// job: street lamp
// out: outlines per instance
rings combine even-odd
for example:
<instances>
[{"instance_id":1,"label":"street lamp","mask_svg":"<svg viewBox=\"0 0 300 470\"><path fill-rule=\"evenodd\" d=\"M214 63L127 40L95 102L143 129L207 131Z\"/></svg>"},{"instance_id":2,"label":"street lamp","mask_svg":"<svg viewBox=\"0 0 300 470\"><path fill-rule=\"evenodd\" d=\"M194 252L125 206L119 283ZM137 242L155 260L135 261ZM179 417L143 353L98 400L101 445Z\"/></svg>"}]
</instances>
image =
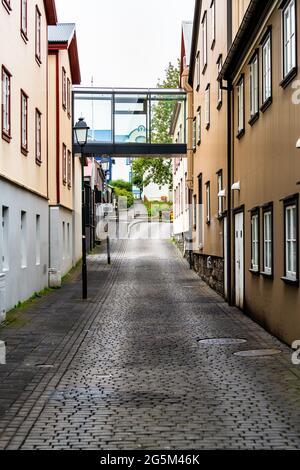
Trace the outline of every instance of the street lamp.
<instances>
[{"instance_id":1,"label":"street lamp","mask_svg":"<svg viewBox=\"0 0 300 470\"><path fill-rule=\"evenodd\" d=\"M82 297L84 300L87 299L87 278L86 245L86 234L85 197L84 172L84 161L83 150L87 142L89 128L86 123L84 118L80 117L74 128L74 132L77 143L81 149L81 157L82 179Z\"/></svg>"}]
</instances>

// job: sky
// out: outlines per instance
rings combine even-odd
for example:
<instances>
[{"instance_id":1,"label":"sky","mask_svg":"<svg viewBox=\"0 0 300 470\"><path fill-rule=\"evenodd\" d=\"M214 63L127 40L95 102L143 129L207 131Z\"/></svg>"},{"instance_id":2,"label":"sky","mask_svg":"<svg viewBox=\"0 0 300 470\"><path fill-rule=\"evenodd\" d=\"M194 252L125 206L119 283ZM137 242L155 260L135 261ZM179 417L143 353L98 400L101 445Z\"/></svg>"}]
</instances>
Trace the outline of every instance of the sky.
<instances>
[{"instance_id":1,"label":"sky","mask_svg":"<svg viewBox=\"0 0 300 470\"><path fill-rule=\"evenodd\" d=\"M175 64L180 55L181 39L181 21L192 21L194 9L194 0L60 0L56 1L59 22L76 22L82 81L82 85L90 86L93 77L95 87L139 87L148 88L155 87L159 79L163 79L169 62Z\"/></svg>"}]
</instances>

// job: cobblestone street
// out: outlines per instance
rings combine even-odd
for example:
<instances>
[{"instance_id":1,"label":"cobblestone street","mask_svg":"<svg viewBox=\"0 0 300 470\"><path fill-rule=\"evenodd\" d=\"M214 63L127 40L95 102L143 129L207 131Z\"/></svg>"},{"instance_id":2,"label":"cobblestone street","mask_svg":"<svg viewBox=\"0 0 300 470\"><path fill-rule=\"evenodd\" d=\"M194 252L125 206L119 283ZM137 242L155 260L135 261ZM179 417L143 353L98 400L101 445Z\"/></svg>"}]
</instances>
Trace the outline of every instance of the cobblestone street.
<instances>
[{"instance_id":1,"label":"cobblestone street","mask_svg":"<svg viewBox=\"0 0 300 470\"><path fill-rule=\"evenodd\" d=\"M300 449L300 368L291 364L291 350L267 333L238 310L229 307L190 270L171 241L153 241L131 240L113 246L112 267L107 266L104 254L95 254L89 258L89 299L87 303L80 301L81 285L76 275L58 291L52 293L31 306L25 314L27 321L17 327L10 326L0 331L0 339L7 341L7 366L0 366L0 449L266 449ZM267 357L244 357L233 354L241 350L266 349L279 349L282 353ZM236 344L217 345L198 342L209 338L233 338L247 341Z\"/></svg>"}]
</instances>

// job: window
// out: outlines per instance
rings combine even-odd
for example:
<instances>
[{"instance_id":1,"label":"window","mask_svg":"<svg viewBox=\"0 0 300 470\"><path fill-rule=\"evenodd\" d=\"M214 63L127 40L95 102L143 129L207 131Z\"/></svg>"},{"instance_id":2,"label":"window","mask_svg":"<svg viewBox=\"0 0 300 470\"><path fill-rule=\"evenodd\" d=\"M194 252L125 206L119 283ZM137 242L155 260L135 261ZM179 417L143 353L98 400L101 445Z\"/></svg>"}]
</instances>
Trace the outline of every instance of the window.
<instances>
[{"instance_id":1,"label":"window","mask_svg":"<svg viewBox=\"0 0 300 470\"><path fill-rule=\"evenodd\" d=\"M197 127L196 118L194 118L193 121L193 149L196 150L196 146L197 132Z\"/></svg>"},{"instance_id":2,"label":"window","mask_svg":"<svg viewBox=\"0 0 300 470\"><path fill-rule=\"evenodd\" d=\"M298 202L296 199L285 203L285 275L286 279L293 281L297 281L298 277Z\"/></svg>"},{"instance_id":3,"label":"window","mask_svg":"<svg viewBox=\"0 0 300 470\"><path fill-rule=\"evenodd\" d=\"M222 87L222 83L219 79L218 82L218 102L217 109L221 109L220 108L222 104L222 90L221 85ZM217 62L217 70L218 78L220 74L223 66L223 62L222 55L220 55Z\"/></svg>"},{"instance_id":4,"label":"window","mask_svg":"<svg viewBox=\"0 0 300 470\"><path fill-rule=\"evenodd\" d=\"M65 224L66 226L65 222L62 222L62 228L63 244L63 259L67 258L66 257L66 233Z\"/></svg>"},{"instance_id":5,"label":"window","mask_svg":"<svg viewBox=\"0 0 300 470\"><path fill-rule=\"evenodd\" d=\"M36 215L36 245L35 243L36 249L36 265L40 265L41 257L41 246L40 227L40 215Z\"/></svg>"},{"instance_id":6,"label":"window","mask_svg":"<svg viewBox=\"0 0 300 470\"><path fill-rule=\"evenodd\" d=\"M67 223L67 253L68 259L71 255L71 251L70 234L70 223Z\"/></svg>"},{"instance_id":7,"label":"window","mask_svg":"<svg viewBox=\"0 0 300 470\"><path fill-rule=\"evenodd\" d=\"M66 110L67 98L67 92L66 75L66 71L63 66L62 71L62 103L64 110Z\"/></svg>"},{"instance_id":8,"label":"window","mask_svg":"<svg viewBox=\"0 0 300 470\"><path fill-rule=\"evenodd\" d=\"M70 119L71 115L71 83L69 77L67 80L67 110L68 116Z\"/></svg>"},{"instance_id":9,"label":"window","mask_svg":"<svg viewBox=\"0 0 300 470\"><path fill-rule=\"evenodd\" d=\"M2 254L1 252L2 258L2 270L4 271L8 271L9 269L9 208L4 206L2 206L2 233L1 240Z\"/></svg>"},{"instance_id":10,"label":"window","mask_svg":"<svg viewBox=\"0 0 300 470\"><path fill-rule=\"evenodd\" d=\"M222 170L217 174L218 184L218 215L219 217L222 216L223 212L223 197L220 196L220 194L223 190L223 174Z\"/></svg>"},{"instance_id":11,"label":"window","mask_svg":"<svg viewBox=\"0 0 300 470\"><path fill-rule=\"evenodd\" d=\"M252 244L251 251L251 270L258 272L259 270L259 215L258 211L251 214L251 246Z\"/></svg>"},{"instance_id":12,"label":"window","mask_svg":"<svg viewBox=\"0 0 300 470\"><path fill-rule=\"evenodd\" d=\"M296 66L296 17L295 0L291 0L287 5L283 11L283 78L286 78L293 70Z\"/></svg>"},{"instance_id":13,"label":"window","mask_svg":"<svg viewBox=\"0 0 300 470\"><path fill-rule=\"evenodd\" d=\"M63 144L62 161L63 184L66 185L67 181L67 149L65 144Z\"/></svg>"},{"instance_id":14,"label":"window","mask_svg":"<svg viewBox=\"0 0 300 470\"><path fill-rule=\"evenodd\" d=\"M68 188L70 189L72 185L72 156L71 151L68 150L68 154L67 169L67 176Z\"/></svg>"},{"instance_id":15,"label":"window","mask_svg":"<svg viewBox=\"0 0 300 470\"><path fill-rule=\"evenodd\" d=\"M210 125L210 86L208 83L205 93L205 117L206 129L209 129Z\"/></svg>"},{"instance_id":16,"label":"window","mask_svg":"<svg viewBox=\"0 0 300 470\"><path fill-rule=\"evenodd\" d=\"M198 50L196 58L196 90L198 91L200 87L200 53Z\"/></svg>"},{"instance_id":17,"label":"window","mask_svg":"<svg viewBox=\"0 0 300 470\"><path fill-rule=\"evenodd\" d=\"M11 75L5 67L2 67L2 136L5 140L10 141L11 137Z\"/></svg>"},{"instance_id":18,"label":"window","mask_svg":"<svg viewBox=\"0 0 300 470\"><path fill-rule=\"evenodd\" d=\"M273 219L272 208L271 207L264 209L263 216L263 250L264 254L263 258L264 262L264 274L271 275L273 274Z\"/></svg>"},{"instance_id":19,"label":"window","mask_svg":"<svg viewBox=\"0 0 300 470\"><path fill-rule=\"evenodd\" d=\"M197 227L197 197L195 196L193 196L193 227L195 231Z\"/></svg>"},{"instance_id":20,"label":"window","mask_svg":"<svg viewBox=\"0 0 300 470\"><path fill-rule=\"evenodd\" d=\"M210 182L207 182L206 185L206 220L207 224L209 224L211 220L211 211L210 194Z\"/></svg>"},{"instance_id":21,"label":"window","mask_svg":"<svg viewBox=\"0 0 300 470\"><path fill-rule=\"evenodd\" d=\"M36 161L39 165L40 164L42 163L41 144L41 114L39 110L37 109L36 108L35 127L36 127L35 132L35 141L36 157Z\"/></svg>"},{"instance_id":22,"label":"window","mask_svg":"<svg viewBox=\"0 0 300 470\"><path fill-rule=\"evenodd\" d=\"M28 153L28 98L26 94L25 94L23 90L21 90L21 150L23 154L27 155Z\"/></svg>"},{"instance_id":23,"label":"window","mask_svg":"<svg viewBox=\"0 0 300 470\"><path fill-rule=\"evenodd\" d=\"M21 214L21 267L26 269L27 265L27 216L26 212L22 211Z\"/></svg>"},{"instance_id":24,"label":"window","mask_svg":"<svg viewBox=\"0 0 300 470\"><path fill-rule=\"evenodd\" d=\"M212 0L211 7L211 46L213 48L215 44L216 36L216 7L215 0Z\"/></svg>"},{"instance_id":25,"label":"window","mask_svg":"<svg viewBox=\"0 0 300 470\"><path fill-rule=\"evenodd\" d=\"M28 9L27 0L21 0L21 32L23 37L27 40L27 19Z\"/></svg>"},{"instance_id":26,"label":"window","mask_svg":"<svg viewBox=\"0 0 300 470\"><path fill-rule=\"evenodd\" d=\"M244 131L245 124L244 109L244 77L242 77L238 84L237 88L238 92L238 136L242 135Z\"/></svg>"},{"instance_id":27,"label":"window","mask_svg":"<svg viewBox=\"0 0 300 470\"><path fill-rule=\"evenodd\" d=\"M204 16L202 22L202 73L204 74L206 69L207 63L207 14L205 11Z\"/></svg>"},{"instance_id":28,"label":"window","mask_svg":"<svg viewBox=\"0 0 300 470\"><path fill-rule=\"evenodd\" d=\"M35 34L35 52L36 58L39 64L41 63L41 14L37 6L36 7L36 21L35 25L36 29Z\"/></svg>"},{"instance_id":29,"label":"window","mask_svg":"<svg viewBox=\"0 0 300 470\"><path fill-rule=\"evenodd\" d=\"M7 11L10 12L12 10L11 5L11 1L9 0L2 0L2 2Z\"/></svg>"},{"instance_id":30,"label":"window","mask_svg":"<svg viewBox=\"0 0 300 470\"><path fill-rule=\"evenodd\" d=\"M197 134L198 138L197 140L197 144L200 145L201 141L201 109L199 106L198 110L197 119Z\"/></svg>"},{"instance_id":31,"label":"window","mask_svg":"<svg viewBox=\"0 0 300 470\"><path fill-rule=\"evenodd\" d=\"M263 104L270 100L272 95L272 69L271 46L271 33L269 33L267 38L262 46L262 68L263 72L262 81L262 98Z\"/></svg>"},{"instance_id":32,"label":"window","mask_svg":"<svg viewBox=\"0 0 300 470\"><path fill-rule=\"evenodd\" d=\"M251 120L257 116L258 115L259 107L259 98L258 77L258 54L256 53L254 57L250 63L250 118Z\"/></svg>"}]
</instances>

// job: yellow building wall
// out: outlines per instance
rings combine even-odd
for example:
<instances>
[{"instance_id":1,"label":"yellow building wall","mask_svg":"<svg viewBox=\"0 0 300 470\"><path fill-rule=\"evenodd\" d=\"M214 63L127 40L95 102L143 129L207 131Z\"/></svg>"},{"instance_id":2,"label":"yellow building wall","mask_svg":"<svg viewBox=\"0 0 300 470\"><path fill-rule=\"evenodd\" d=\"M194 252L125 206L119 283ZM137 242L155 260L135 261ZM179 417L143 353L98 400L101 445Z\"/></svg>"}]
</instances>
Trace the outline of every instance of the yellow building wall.
<instances>
[{"instance_id":1,"label":"yellow building wall","mask_svg":"<svg viewBox=\"0 0 300 470\"><path fill-rule=\"evenodd\" d=\"M11 133L12 137L10 143L6 142L0 134L0 175L47 198L47 71L47 24L43 1L37 0L33 2L28 2L28 42L25 42L20 33L20 2L12 2L12 11L8 13L1 2L0 7L0 28L2 40L0 50L0 67L5 66L12 75L11 82ZM21 153L21 88L28 96L28 155L26 156ZM37 107L42 114L42 166L36 165L35 152L35 111ZM38 64L35 57L35 8L36 4L41 12L42 42L41 46L42 56L42 64ZM0 99L2 105L2 92Z\"/></svg>"}]
</instances>

